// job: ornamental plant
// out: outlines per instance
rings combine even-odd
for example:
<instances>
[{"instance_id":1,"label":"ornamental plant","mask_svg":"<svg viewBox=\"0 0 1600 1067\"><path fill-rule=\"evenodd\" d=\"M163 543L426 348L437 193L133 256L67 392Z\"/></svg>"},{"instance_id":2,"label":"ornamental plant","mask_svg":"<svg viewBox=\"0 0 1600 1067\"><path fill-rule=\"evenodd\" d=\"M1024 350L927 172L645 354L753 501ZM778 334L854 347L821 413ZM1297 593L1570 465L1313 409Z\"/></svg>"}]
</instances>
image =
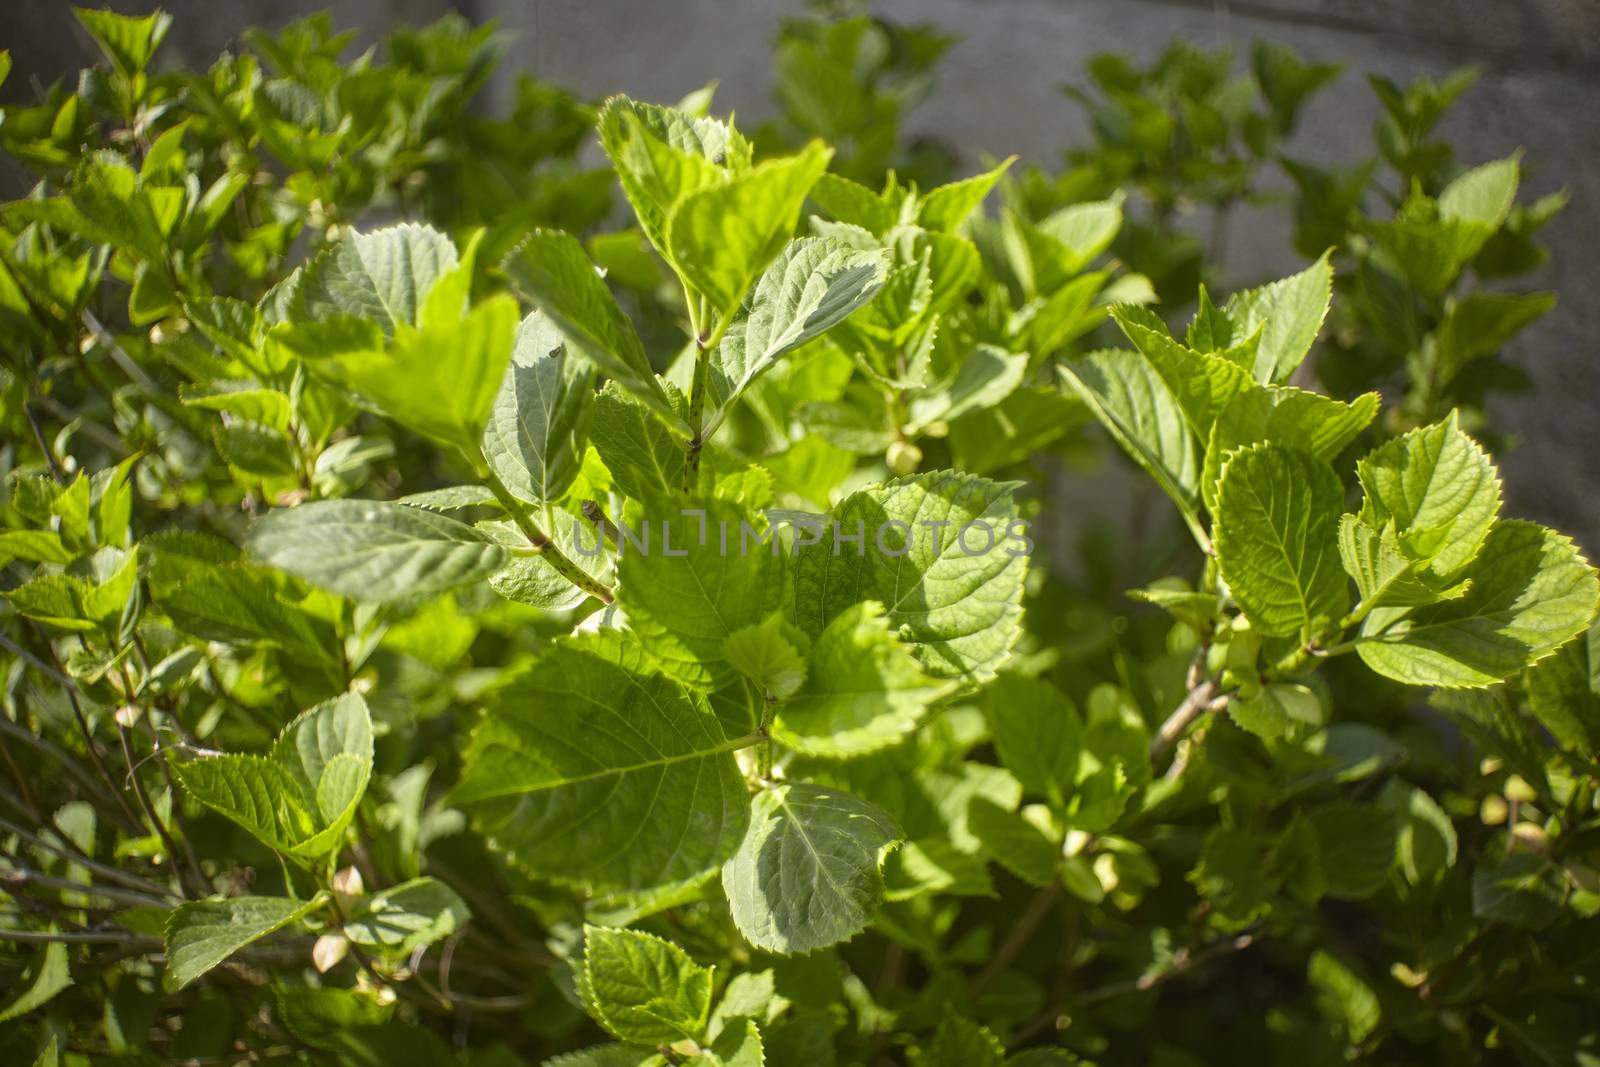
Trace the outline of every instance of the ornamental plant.
<instances>
[{"instance_id":1,"label":"ornamental plant","mask_svg":"<svg viewBox=\"0 0 1600 1067\"><path fill-rule=\"evenodd\" d=\"M1454 408L1384 428L1376 389L1337 398L1294 385L1335 303L1333 256L1222 300L1197 286L1192 320L1168 323L1151 280L1116 256L1121 193L1035 213L987 206L1011 162L944 184L833 173L827 144L763 151L698 97L674 108L614 97L593 111L597 137L637 228L581 238L475 201L406 199L423 219L363 225L372 155L335 153L307 174L330 199L302 216L257 178L197 178L236 149L270 145L271 100L304 94L256 87L220 143L198 136L197 86L144 74L165 22L84 12L109 57L112 107L74 95L93 120L51 137L33 193L0 209L0 305L7 327L0 854L5 1062L624 1065L1400 1063L1581 1063L1594 1054L1600 685L1593 661L1600 579L1567 536L1502 513L1499 472ZM1075 561L1054 512L1102 434L1148 486L1136 544L1088 535ZM348 79L325 25L279 38L285 79ZM485 37L449 23L393 51L473 71ZM1510 201L1504 166L1449 179L1436 205ZM298 244L237 222L236 202L288 211ZM484 145L436 145L463 182Z\"/></svg>"}]
</instances>

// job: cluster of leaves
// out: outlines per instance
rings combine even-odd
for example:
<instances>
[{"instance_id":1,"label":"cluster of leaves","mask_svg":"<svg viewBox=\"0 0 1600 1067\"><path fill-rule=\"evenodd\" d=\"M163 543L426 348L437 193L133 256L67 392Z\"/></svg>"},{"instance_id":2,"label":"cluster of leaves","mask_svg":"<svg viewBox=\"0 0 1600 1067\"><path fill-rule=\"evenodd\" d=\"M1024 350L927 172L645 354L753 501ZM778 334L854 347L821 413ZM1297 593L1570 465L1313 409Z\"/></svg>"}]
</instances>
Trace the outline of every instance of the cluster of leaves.
<instances>
[{"instance_id":1,"label":"cluster of leaves","mask_svg":"<svg viewBox=\"0 0 1600 1067\"><path fill-rule=\"evenodd\" d=\"M1208 1063L1214 1062L1579 1063L1592 1054L1600 890L1600 670L1593 623L1600 581L1567 537L1501 514L1499 474L1445 393L1380 431L1378 394L1353 383L1343 400L1289 385L1322 335L1337 288L1332 259L1198 310L1177 334L1152 308L1163 290L1118 251L1126 198L1117 187L1038 210L1004 164L953 182L893 173L900 110L942 46L936 36L859 19L791 25L779 49L788 128L749 139L696 96L675 109L613 97L591 115L610 168L597 182L569 170L578 104L527 82L507 123L468 114L495 39L454 22L391 38L389 66L340 62L341 38L319 20L253 44L277 74L230 56L206 75L144 73L166 21L81 13L110 60L67 98L5 114L0 140L41 176L34 194L0 209L0 309L17 340L5 383L0 869L6 888L0 1050L8 1062L664 1065ZM1051 480L1100 427L1172 503L1130 553L1086 547L1086 577L1046 538ZM1325 72L1262 48L1255 59L1269 111L1234 110L1223 72L1174 78L1210 100L1182 129L1239 131L1149 173L1108 155L1117 182L1203 181L1235 197L1232 139L1264 157ZM1415 124L1385 142L1402 173L1434 175L1395 226L1477 261L1519 233L1504 163L1454 177ZM1376 240L1347 253L1413 291L1401 257ZM614 179L637 227L578 239L602 215ZM840 114L851 157L793 135ZM1162 94L1144 75L1116 96L1124 110ZM428 220L366 226L392 207Z\"/></svg>"}]
</instances>

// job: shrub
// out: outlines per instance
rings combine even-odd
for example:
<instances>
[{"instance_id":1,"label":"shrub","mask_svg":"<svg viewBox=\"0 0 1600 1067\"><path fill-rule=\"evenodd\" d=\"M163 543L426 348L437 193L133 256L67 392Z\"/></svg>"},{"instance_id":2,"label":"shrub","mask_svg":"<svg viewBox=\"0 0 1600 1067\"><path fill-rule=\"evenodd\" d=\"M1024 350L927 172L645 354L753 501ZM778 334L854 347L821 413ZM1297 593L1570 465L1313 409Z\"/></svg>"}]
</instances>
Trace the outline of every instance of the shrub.
<instances>
[{"instance_id":1,"label":"shrub","mask_svg":"<svg viewBox=\"0 0 1600 1067\"><path fill-rule=\"evenodd\" d=\"M1009 161L939 185L938 154L902 154L898 120L944 44L938 34L852 19L791 24L780 47L784 119L754 141L710 114L708 92L670 108L614 97L596 108L525 80L509 120L481 119L470 105L497 55L494 35L453 20L391 37L387 62L341 63L345 38L314 18L201 72L147 73L168 22L81 11L109 64L5 117L0 140L40 183L0 212L0 311L7 325L3 799L6 997L0 1031L7 1062L950 1064L1321 1062L1577 1063L1592 1055L1597 887L1595 572L1565 535L1502 513L1498 470L1474 436L1496 352L1550 300L1479 291L1476 281L1535 261L1532 233L1559 203L1516 207L1516 158L1458 172L1426 138L1455 88L1377 86L1387 108L1383 152L1407 184L1393 222L1313 195L1300 208L1303 271L1220 299L1117 252L1127 212L1172 233L1185 202L1239 199L1329 69L1262 47L1251 83L1230 78L1227 59L1176 49L1148 73L1102 59L1094 77L1122 112L1214 130L1206 112L1259 83L1265 109L1216 111L1222 133L1150 162L1104 144L1078 162L1114 177L1087 197ZM1142 520L1116 537L1088 531L1077 566L1057 530L1058 482L1095 456L1102 431L1139 471ZM808 130L831 110L832 71L878 56L848 124L848 177ZM610 168L582 172L572 160L592 121ZM590 235L607 216L614 181L636 224ZM1377 391L1403 371L1397 415Z\"/></svg>"}]
</instances>

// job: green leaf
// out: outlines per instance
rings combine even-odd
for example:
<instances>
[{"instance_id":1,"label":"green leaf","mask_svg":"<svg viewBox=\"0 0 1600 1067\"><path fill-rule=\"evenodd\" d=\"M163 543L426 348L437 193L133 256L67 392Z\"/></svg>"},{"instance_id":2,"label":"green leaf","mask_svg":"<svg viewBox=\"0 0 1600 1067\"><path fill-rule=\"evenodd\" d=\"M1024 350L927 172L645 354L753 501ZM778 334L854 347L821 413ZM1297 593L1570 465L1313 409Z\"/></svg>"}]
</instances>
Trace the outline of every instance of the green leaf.
<instances>
[{"instance_id":1,"label":"green leaf","mask_svg":"<svg viewBox=\"0 0 1600 1067\"><path fill-rule=\"evenodd\" d=\"M607 382L596 398L590 435L596 451L612 475L618 489L635 500L650 500L682 484L686 450L646 407L623 392L615 383ZM682 411L685 405L676 387L667 385L667 395L675 411Z\"/></svg>"},{"instance_id":2,"label":"green leaf","mask_svg":"<svg viewBox=\"0 0 1600 1067\"><path fill-rule=\"evenodd\" d=\"M805 783L778 783L757 794L745 839L723 868L723 882L735 923L746 939L759 948L781 954L806 953L851 938L868 925L884 895L882 864L885 854L903 839L899 828L887 812L843 792Z\"/></svg>"},{"instance_id":3,"label":"green leaf","mask_svg":"<svg viewBox=\"0 0 1600 1067\"><path fill-rule=\"evenodd\" d=\"M738 1021L721 1032L708 1049L700 1057L708 1067L765 1067L765 1051L760 1029L755 1020L746 1018Z\"/></svg>"},{"instance_id":4,"label":"green leaf","mask_svg":"<svg viewBox=\"0 0 1600 1067\"><path fill-rule=\"evenodd\" d=\"M746 299L741 315L729 328L711 356L712 388L720 408L730 406L758 376L772 368L780 357L822 334L872 300L882 285L886 261L883 252L859 252L831 238L815 237L791 241L765 270Z\"/></svg>"},{"instance_id":5,"label":"green leaf","mask_svg":"<svg viewBox=\"0 0 1600 1067\"><path fill-rule=\"evenodd\" d=\"M954 233L978 209L1017 157L1012 155L990 170L964 179L936 187L923 196L917 206L917 223L926 229Z\"/></svg>"},{"instance_id":6,"label":"green leaf","mask_svg":"<svg viewBox=\"0 0 1600 1067\"><path fill-rule=\"evenodd\" d=\"M1000 760L1029 794L1046 797L1056 806L1061 806L1074 790L1082 740L1083 722L1076 708L1061 690L1045 681L1002 672L991 684L986 695L985 711Z\"/></svg>"},{"instance_id":7,"label":"green leaf","mask_svg":"<svg viewBox=\"0 0 1600 1067\"><path fill-rule=\"evenodd\" d=\"M258 423L280 432L287 430L292 412L289 395L277 390L259 387L247 382L214 382L204 385L179 387L181 402L188 406L229 413L247 421Z\"/></svg>"},{"instance_id":8,"label":"green leaf","mask_svg":"<svg viewBox=\"0 0 1600 1067\"><path fill-rule=\"evenodd\" d=\"M1055 880L1062 853L1059 842L1053 840L1024 815L1003 808L984 797L974 797L968 811L968 827L991 857L1020 878L1032 885L1042 887L1050 884Z\"/></svg>"},{"instance_id":9,"label":"green leaf","mask_svg":"<svg viewBox=\"0 0 1600 1067\"><path fill-rule=\"evenodd\" d=\"M1305 686L1296 684L1272 684L1264 686L1253 696L1248 698L1237 696L1230 700L1227 709L1230 717L1243 729L1265 739L1272 739L1284 736L1295 723L1319 727L1326 719L1320 701L1312 690Z\"/></svg>"},{"instance_id":10,"label":"green leaf","mask_svg":"<svg viewBox=\"0 0 1600 1067\"><path fill-rule=\"evenodd\" d=\"M1181 408L1155 367L1138 353L1118 350L1100 350L1058 365L1069 386L1081 397L1126 453L1148 473L1175 503L1192 531L1200 532L1198 516L1201 458Z\"/></svg>"},{"instance_id":11,"label":"green leaf","mask_svg":"<svg viewBox=\"0 0 1600 1067\"><path fill-rule=\"evenodd\" d=\"M1265 443L1234 452L1222 468L1215 529L1217 561L1234 600L1262 635L1308 638L1342 615L1347 602L1346 580L1336 547L1344 491L1328 464L1301 450Z\"/></svg>"},{"instance_id":12,"label":"green leaf","mask_svg":"<svg viewBox=\"0 0 1600 1067\"><path fill-rule=\"evenodd\" d=\"M624 314L577 239L560 231L536 230L506 258L501 268L515 288L546 316L579 353L640 400L683 437L690 433L657 379L631 321Z\"/></svg>"},{"instance_id":13,"label":"green leaf","mask_svg":"<svg viewBox=\"0 0 1600 1067\"><path fill-rule=\"evenodd\" d=\"M129 78L144 71L172 25L172 16L159 10L145 17L127 16L110 11L75 7L72 11L120 73Z\"/></svg>"},{"instance_id":14,"label":"green leaf","mask_svg":"<svg viewBox=\"0 0 1600 1067\"><path fill-rule=\"evenodd\" d=\"M368 898L343 926L343 933L356 945L394 957L407 957L417 948L437 942L464 925L471 917L467 906L451 888L435 879L424 876L381 891Z\"/></svg>"},{"instance_id":15,"label":"green leaf","mask_svg":"<svg viewBox=\"0 0 1600 1067\"><path fill-rule=\"evenodd\" d=\"M353 315L378 323L386 336L393 336L401 326L417 326L423 303L430 289L459 263L456 249L447 236L428 226L406 223L365 233L354 233L325 251L301 272L294 298L294 319L313 321L335 316Z\"/></svg>"},{"instance_id":16,"label":"green leaf","mask_svg":"<svg viewBox=\"0 0 1600 1067\"><path fill-rule=\"evenodd\" d=\"M1248 370L1223 357L1197 351L1174 340L1159 317L1146 309L1127 305L1112 307L1110 314L1136 349L1146 357L1168 388L1200 440L1208 440L1218 416L1231 400L1252 383Z\"/></svg>"},{"instance_id":17,"label":"green leaf","mask_svg":"<svg viewBox=\"0 0 1600 1067\"><path fill-rule=\"evenodd\" d=\"M732 753L747 741L728 741L706 703L663 676L637 645L613 633L560 642L497 692L474 736L453 802L466 806L495 846L533 873L557 882L615 892L640 890L690 878L716 866L736 849L749 820L749 794Z\"/></svg>"},{"instance_id":18,"label":"green leaf","mask_svg":"<svg viewBox=\"0 0 1600 1067\"><path fill-rule=\"evenodd\" d=\"M39 953L16 979L15 994L0 1010L0 1023L9 1022L43 1006L72 984L67 944L60 942L52 942L43 946Z\"/></svg>"},{"instance_id":19,"label":"green leaf","mask_svg":"<svg viewBox=\"0 0 1600 1067\"><path fill-rule=\"evenodd\" d=\"M1498 921L1533 930L1546 928L1561 915L1565 891L1564 879L1560 868L1542 856L1524 852L1513 852L1496 864L1491 860L1475 870L1472 882L1473 915L1481 919Z\"/></svg>"},{"instance_id":20,"label":"green leaf","mask_svg":"<svg viewBox=\"0 0 1600 1067\"><path fill-rule=\"evenodd\" d=\"M1368 608L1416 606L1465 595L1470 583L1464 582L1448 587L1427 583L1418 576L1415 563L1403 555L1392 524L1377 532L1358 516L1347 514L1341 517L1339 532L1340 555L1347 573L1355 579L1362 604Z\"/></svg>"},{"instance_id":21,"label":"green leaf","mask_svg":"<svg viewBox=\"0 0 1600 1067\"><path fill-rule=\"evenodd\" d=\"M668 1045L684 1039L699 1041L705 1037L713 989L712 969L697 965L680 947L644 932L584 925L584 958L578 986L587 1009L606 1030L621 1040L648 1045Z\"/></svg>"},{"instance_id":22,"label":"green leaf","mask_svg":"<svg viewBox=\"0 0 1600 1067\"><path fill-rule=\"evenodd\" d=\"M912 393L908 396L909 418L903 428L907 434L919 434L935 422L952 420L974 411L991 409L1018 388L1026 375L1029 359L1027 353L1010 353L995 345L979 344L961 359L947 379Z\"/></svg>"},{"instance_id":23,"label":"green leaf","mask_svg":"<svg viewBox=\"0 0 1600 1067\"><path fill-rule=\"evenodd\" d=\"M688 686L709 691L721 688L737 676L724 654L725 641L736 631L759 623L782 605L784 559L757 537L766 532L766 520L752 517L728 500L675 498L654 494L646 499L655 500L633 524L642 541L636 549L623 531L617 571L620 582L618 599L640 641L670 676Z\"/></svg>"},{"instance_id":24,"label":"green leaf","mask_svg":"<svg viewBox=\"0 0 1600 1067\"><path fill-rule=\"evenodd\" d=\"M1500 228L1514 204L1520 176L1518 156L1513 156L1481 165L1464 173L1449 183L1441 192L1438 199L1439 217L1445 221L1464 222L1482 226L1491 231Z\"/></svg>"},{"instance_id":25,"label":"green leaf","mask_svg":"<svg viewBox=\"0 0 1600 1067\"><path fill-rule=\"evenodd\" d=\"M276 509L257 521L247 534L246 545L251 555L315 585L360 600L382 601L428 597L485 578L508 563L511 553L482 532L446 516L401 504L358 500L319 501L290 509Z\"/></svg>"},{"instance_id":26,"label":"green leaf","mask_svg":"<svg viewBox=\"0 0 1600 1067\"><path fill-rule=\"evenodd\" d=\"M836 510L831 528L820 531L814 544L797 544L793 562L796 624L815 640L836 616L865 599L884 603L889 623L928 673L939 678L968 677L978 681L992 677L1018 637L1027 553L1032 547L1011 496L1016 483L998 483L949 470L902 478L852 493Z\"/></svg>"},{"instance_id":27,"label":"green leaf","mask_svg":"<svg viewBox=\"0 0 1600 1067\"><path fill-rule=\"evenodd\" d=\"M1268 441L1296 448L1331 463L1375 417L1379 404L1378 393L1365 393L1348 404L1323 395L1286 386L1254 386L1241 391L1231 399L1216 418L1207 442L1201 485L1203 498L1208 508L1215 514L1217 486L1223 464L1235 449Z\"/></svg>"},{"instance_id":28,"label":"green leaf","mask_svg":"<svg viewBox=\"0 0 1600 1067\"><path fill-rule=\"evenodd\" d=\"M862 185L833 173L824 173L810 191L810 198L830 216L842 223L860 227L873 236L880 236L899 221L899 210L883 197ZM928 229L939 229L939 226L923 223Z\"/></svg>"},{"instance_id":29,"label":"green leaf","mask_svg":"<svg viewBox=\"0 0 1600 1067\"><path fill-rule=\"evenodd\" d=\"M1496 519L1501 503L1498 473L1482 448L1460 428L1459 415L1454 412L1440 423L1418 428L1377 448L1358 462L1357 473L1366 496L1359 516L1372 529L1381 530L1393 523L1399 551L1415 563L1419 572L1446 582L1456 580L1477 556Z\"/></svg>"},{"instance_id":30,"label":"green leaf","mask_svg":"<svg viewBox=\"0 0 1600 1067\"><path fill-rule=\"evenodd\" d=\"M297 784L320 829L316 835L295 846L296 853L315 856L338 846L366 789L373 765L373 737L370 713L363 697L357 693L346 693L310 708L285 727L274 744L272 758Z\"/></svg>"},{"instance_id":31,"label":"green leaf","mask_svg":"<svg viewBox=\"0 0 1600 1067\"><path fill-rule=\"evenodd\" d=\"M806 195L826 168L833 151L814 141L796 155L768 160L720 183L689 193L672 207L665 231L670 258L688 285L709 301L711 316L700 328L707 330L735 311L758 275L793 231Z\"/></svg>"},{"instance_id":32,"label":"green leaf","mask_svg":"<svg viewBox=\"0 0 1600 1067\"><path fill-rule=\"evenodd\" d=\"M1120 191L1109 199L1071 205L1060 209L1039 222L1036 230L1051 241L1050 255L1056 262L1052 266L1065 276L1076 274L1111 245L1122 225L1124 196ZM1035 273L1040 275L1040 291L1050 291L1056 287L1049 280L1049 275L1037 261L1040 251L1035 248Z\"/></svg>"},{"instance_id":33,"label":"green leaf","mask_svg":"<svg viewBox=\"0 0 1600 1067\"><path fill-rule=\"evenodd\" d=\"M439 317L431 312L432 300L424 309L420 329L400 324L387 348L335 352L305 360L308 370L331 385L354 393L372 408L412 429L472 455L476 452L512 353L517 327L517 306L510 296L498 293L461 316Z\"/></svg>"},{"instance_id":34,"label":"green leaf","mask_svg":"<svg viewBox=\"0 0 1600 1067\"><path fill-rule=\"evenodd\" d=\"M1361 977L1332 954L1322 949L1316 949L1308 962L1307 981L1316 993L1316 999L1323 1014L1341 1024L1348 1044L1359 1047L1383 1021L1379 998Z\"/></svg>"},{"instance_id":35,"label":"green leaf","mask_svg":"<svg viewBox=\"0 0 1600 1067\"><path fill-rule=\"evenodd\" d=\"M173 911L168 921L165 936L167 964L162 983L169 993L183 988L247 946L310 915L324 904L325 898L319 896L305 902L286 898L247 896L185 903Z\"/></svg>"},{"instance_id":36,"label":"green leaf","mask_svg":"<svg viewBox=\"0 0 1600 1067\"><path fill-rule=\"evenodd\" d=\"M1600 753L1600 678L1594 666L1600 657L1600 627L1592 623L1584 639L1572 642L1528 672L1525 679L1530 710L1562 746L1593 757Z\"/></svg>"},{"instance_id":37,"label":"green leaf","mask_svg":"<svg viewBox=\"0 0 1600 1067\"><path fill-rule=\"evenodd\" d=\"M930 1065L973 1067L999 1067L1004 1058L1004 1045L988 1029L952 1010L943 1014L932 1043L923 1059Z\"/></svg>"},{"instance_id":38,"label":"green leaf","mask_svg":"<svg viewBox=\"0 0 1600 1067\"><path fill-rule=\"evenodd\" d=\"M898 743L916 727L926 709L952 687L927 676L913 656L891 633L883 605L870 601L850 606L831 619L814 643L805 684L782 704L773 726L773 738L793 749L813 756L849 758Z\"/></svg>"},{"instance_id":39,"label":"green leaf","mask_svg":"<svg viewBox=\"0 0 1600 1067\"><path fill-rule=\"evenodd\" d=\"M252 833L270 847L302 860L316 859L339 847L364 792L372 770L372 728L367 706L359 694L347 693L311 708L291 722L278 737L270 757L230 754L207 756L173 764L174 773L192 796Z\"/></svg>"},{"instance_id":40,"label":"green leaf","mask_svg":"<svg viewBox=\"0 0 1600 1067\"><path fill-rule=\"evenodd\" d=\"M151 597L179 630L204 639L235 643L265 641L324 661L335 657L336 637L327 622L300 608L294 585L283 576L235 559L231 545L221 558L206 553L210 550L181 535L159 535L142 543L152 561L145 576Z\"/></svg>"},{"instance_id":41,"label":"green leaf","mask_svg":"<svg viewBox=\"0 0 1600 1067\"><path fill-rule=\"evenodd\" d=\"M1391 811L1378 805L1343 801L1335 801L1317 806L1308 816L1316 836L1319 860L1328 895L1356 900L1367 897L1383 889L1397 857L1397 825Z\"/></svg>"},{"instance_id":42,"label":"green leaf","mask_svg":"<svg viewBox=\"0 0 1600 1067\"><path fill-rule=\"evenodd\" d=\"M723 166L748 165L751 152L748 142L723 122L614 95L600 108L597 123L601 144L614 165L619 181L648 239L665 258L671 260L666 232L667 217L673 207L693 191L719 181Z\"/></svg>"},{"instance_id":43,"label":"green leaf","mask_svg":"<svg viewBox=\"0 0 1600 1067\"><path fill-rule=\"evenodd\" d=\"M1242 336L1248 336L1260 326L1263 330L1253 370L1256 380L1264 384L1284 381L1299 367L1316 339L1330 306L1333 276L1329 253L1325 252L1312 266L1301 272L1257 288L1233 294L1224 310L1238 325Z\"/></svg>"},{"instance_id":44,"label":"green leaf","mask_svg":"<svg viewBox=\"0 0 1600 1067\"><path fill-rule=\"evenodd\" d=\"M807 676L810 640L775 611L760 623L733 631L723 644L723 655L729 664L755 686L759 695L770 701L787 700L800 688Z\"/></svg>"},{"instance_id":45,"label":"green leaf","mask_svg":"<svg viewBox=\"0 0 1600 1067\"><path fill-rule=\"evenodd\" d=\"M518 330L516 343L482 437L482 452L490 468L513 494L532 502L557 501L578 476L594 395L593 372L587 360L568 348L560 332L538 312L526 316Z\"/></svg>"},{"instance_id":46,"label":"green leaf","mask_svg":"<svg viewBox=\"0 0 1600 1067\"><path fill-rule=\"evenodd\" d=\"M1461 576L1471 581L1464 595L1450 601L1414 609L1395 608L1374 610L1363 625L1357 651L1370 668L1387 677L1410 684L1452 688L1473 688L1494 685L1551 654L1588 628L1600 596L1600 580L1569 539L1542 526L1518 520L1496 521L1476 558Z\"/></svg>"}]
</instances>

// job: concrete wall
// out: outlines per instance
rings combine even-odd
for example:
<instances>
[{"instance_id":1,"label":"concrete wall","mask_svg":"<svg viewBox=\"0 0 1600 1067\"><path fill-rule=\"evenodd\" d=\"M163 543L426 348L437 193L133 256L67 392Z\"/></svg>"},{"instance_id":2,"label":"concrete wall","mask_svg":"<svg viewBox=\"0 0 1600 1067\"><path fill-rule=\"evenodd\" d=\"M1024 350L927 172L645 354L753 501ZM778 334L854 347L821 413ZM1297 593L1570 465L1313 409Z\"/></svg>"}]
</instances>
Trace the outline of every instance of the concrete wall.
<instances>
[{"instance_id":1,"label":"concrete wall","mask_svg":"<svg viewBox=\"0 0 1600 1067\"><path fill-rule=\"evenodd\" d=\"M1063 148L1085 138L1082 115L1058 94L1057 85L1079 79L1086 58L1109 48L1148 58L1177 36L1203 45L1233 43L1242 51L1254 37L1279 39L1318 61L1346 60L1349 70L1307 110L1293 154L1319 162L1369 155L1376 104L1361 75L1371 71L1401 81L1475 62L1486 72L1443 127L1464 162L1477 163L1524 147L1528 194L1568 187L1573 201L1551 237L1552 259L1530 284L1560 292L1559 307L1520 340L1513 355L1536 382L1533 393L1496 401L1492 415L1519 443L1504 457L1510 511L1566 528L1600 555L1600 297L1594 279L1600 278L1600 0L956 0L880 0L876 9L895 19L934 22L964 38L946 59L935 95L913 116L912 129L939 133L971 151L1057 161ZM800 11L800 0L457 0L242 0L167 0L178 19L173 51L189 62L203 61L250 23L272 24L332 4L342 25L361 27L366 38L393 20L423 21L453 7L476 19L497 18L516 38L508 63L594 96L617 91L669 101L716 78L719 104L753 120L772 114L770 45L782 17ZM16 78L69 67L84 55L64 0L16 0L0 12L0 39L18 58ZM1292 269L1286 213L1270 209L1238 212L1227 239L1226 274L1239 286ZM118 0L123 10L148 9L142 0Z\"/></svg>"}]
</instances>

